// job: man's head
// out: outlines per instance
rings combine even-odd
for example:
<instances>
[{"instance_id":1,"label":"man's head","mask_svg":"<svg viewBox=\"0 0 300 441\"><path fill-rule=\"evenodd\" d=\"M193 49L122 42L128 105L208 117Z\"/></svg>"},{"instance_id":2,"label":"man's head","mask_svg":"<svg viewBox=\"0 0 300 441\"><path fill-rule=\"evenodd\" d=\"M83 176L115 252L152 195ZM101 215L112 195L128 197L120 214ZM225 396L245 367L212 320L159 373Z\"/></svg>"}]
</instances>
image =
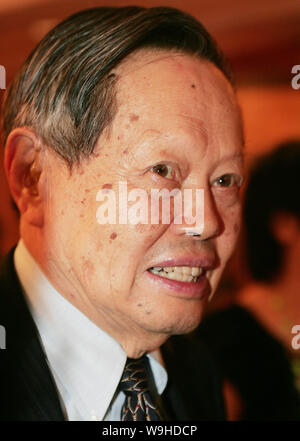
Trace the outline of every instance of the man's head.
<instances>
[{"instance_id":1,"label":"man's head","mask_svg":"<svg viewBox=\"0 0 300 441\"><path fill-rule=\"evenodd\" d=\"M197 21L185 14L169 8L100 8L80 13L70 18L48 34L26 63L9 92L4 111L4 134L6 141L6 167L12 193L21 213L21 234L26 244L50 280L62 294L105 330L118 339L131 357L158 346L170 335L191 331L198 325L208 298L215 290L224 267L232 252L239 227L239 189L242 179L242 133L239 109L220 54L210 36ZM118 192L120 182L126 182L127 190L142 189L149 197L152 189L185 190L204 189L204 227L200 237L187 236L186 231L193 226L183 222L132 224L128 223L98 224L96 214L99 204L96 200L99 189ZM185 270L194 280L183 282Z\"/></svg>"},{"instance_id":2,"label":"man's head","mask_svg":"<svg viewBox=\"0 0 300 441\"><path fill-rule=\"evenodd\" d=\"M282 276L286 269L286 258L293 249L293 261L297 268L299 261L295 254L299 257L300 249L300 200L298 196L300 188L299 180L300 162L300 142L296 140L282 143L269 153L258 159L251 171L245 193L244 214L246 230L246 244L249 267L251 275L255 280L267 283L275 281ZM295 274L299 274L298 269Z\"/></svg>"}]
</instances>

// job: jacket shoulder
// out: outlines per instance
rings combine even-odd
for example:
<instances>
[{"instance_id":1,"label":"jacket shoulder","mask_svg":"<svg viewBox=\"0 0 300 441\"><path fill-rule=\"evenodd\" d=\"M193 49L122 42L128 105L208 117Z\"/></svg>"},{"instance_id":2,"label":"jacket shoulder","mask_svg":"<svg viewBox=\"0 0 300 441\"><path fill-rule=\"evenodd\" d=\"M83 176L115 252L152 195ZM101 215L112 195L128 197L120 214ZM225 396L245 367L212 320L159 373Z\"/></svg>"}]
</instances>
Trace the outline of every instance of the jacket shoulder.
<instances>
[{"instance_id":1,"label":"jacket shoulder","mask_svg":"<svg viewBox=\"0 0 300 441\"><path fill-rule=\"evenodd\" d=\"M60 420L64 419L54 381L51 374L43 351L38 332L23 294L22 289L15 270L13 258L14 250L13 248L0 264L0 324L5 332L5 348L0 350L0 421L7 420L19 421Z\"/></svg>"}]
</instances>

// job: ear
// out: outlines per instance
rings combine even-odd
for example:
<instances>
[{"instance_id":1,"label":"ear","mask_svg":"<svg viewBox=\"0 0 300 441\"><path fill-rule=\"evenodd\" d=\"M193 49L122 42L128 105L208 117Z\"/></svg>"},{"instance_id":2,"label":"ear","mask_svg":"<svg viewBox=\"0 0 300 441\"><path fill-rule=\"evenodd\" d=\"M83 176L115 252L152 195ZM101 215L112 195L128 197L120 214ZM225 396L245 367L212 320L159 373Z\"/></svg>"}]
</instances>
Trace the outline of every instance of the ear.
<instances>
[{"instance_id":1,"label":"ear","mask_svg":"<svg viewBox=\"0 0 300 441\"><path fill-rule=\"evenodd\" d=\"M279 212L274 214L271 220L271 227L273 234L275 238L281 245L285 246L289 246L293 244L296 240L299 235L300 229L300 225L299 220L296 216L291 213L283 212Z\"/></svg>"},{"instance_id":2,"label":"ear","mask_svg":"<svg viewBox=\"0 0 300 441\"><path fill-rule=\"evenodd\" d=\"M13 130L9 135L6 143L5 152L4 165L11 193L13 198L19 209L21 217L31 224L40 227L43 225L43 196L45 193L41 187L42 183L41 176L42 169L41 164L41 143L38 137L33 130L25 127L21 127Z\"/></svg>"}]
</instances>

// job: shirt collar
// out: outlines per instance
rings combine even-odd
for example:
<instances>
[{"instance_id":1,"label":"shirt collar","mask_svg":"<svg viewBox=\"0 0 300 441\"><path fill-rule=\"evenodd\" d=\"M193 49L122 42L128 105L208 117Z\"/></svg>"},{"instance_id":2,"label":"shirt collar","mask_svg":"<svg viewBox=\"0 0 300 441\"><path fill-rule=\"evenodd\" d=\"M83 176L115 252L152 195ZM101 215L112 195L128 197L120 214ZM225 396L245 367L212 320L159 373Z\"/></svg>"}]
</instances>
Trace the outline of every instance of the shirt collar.
<instances>
[{"instance_id":1,"label":"shirt collar","mask_svg":"<svg viewBox=\"0 0 300 441\"><path fill-rule=\"evenodd\" d=\"M40 335L52 372L69 396L73 396L84 419L88 419L90 409L97 409L97 413L100 419L104 417L119 383L126 361L126 354L119 343L96 325L60 294L56 290L47 279L21 239L15 251L14 260L17 273L24 290L29 306ZM148 355L158 393L162 394L167 382L167 373L158 360L157 354Z\"/></svg>"}]
</instances>

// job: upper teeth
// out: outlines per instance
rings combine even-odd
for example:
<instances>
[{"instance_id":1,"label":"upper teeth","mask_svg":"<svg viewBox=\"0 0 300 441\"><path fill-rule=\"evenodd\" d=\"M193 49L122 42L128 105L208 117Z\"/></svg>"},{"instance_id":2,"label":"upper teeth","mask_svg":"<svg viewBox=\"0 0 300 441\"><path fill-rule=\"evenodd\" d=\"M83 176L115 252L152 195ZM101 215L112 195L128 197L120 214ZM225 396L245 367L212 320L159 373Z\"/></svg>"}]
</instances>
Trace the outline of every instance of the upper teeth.
<instances>
[{"instance_id":1,"label":"upper teeth","mask_svg":"<svg viewBox=\"0 0 300 441\"><path fill-rule=\"evenodd\" d=\"M203 274L203 268L199 267L179 266L172 267L154 267L149 270L157 275L171 279L175 280L192 282L193 281L195 282L199 276Z\"/></svg>"}]
</instances>

